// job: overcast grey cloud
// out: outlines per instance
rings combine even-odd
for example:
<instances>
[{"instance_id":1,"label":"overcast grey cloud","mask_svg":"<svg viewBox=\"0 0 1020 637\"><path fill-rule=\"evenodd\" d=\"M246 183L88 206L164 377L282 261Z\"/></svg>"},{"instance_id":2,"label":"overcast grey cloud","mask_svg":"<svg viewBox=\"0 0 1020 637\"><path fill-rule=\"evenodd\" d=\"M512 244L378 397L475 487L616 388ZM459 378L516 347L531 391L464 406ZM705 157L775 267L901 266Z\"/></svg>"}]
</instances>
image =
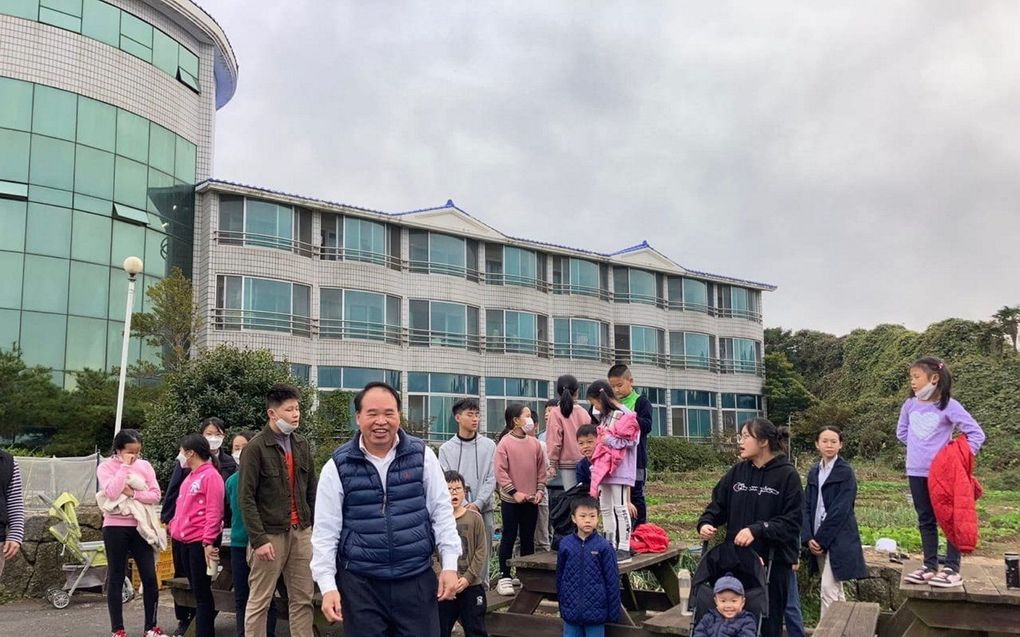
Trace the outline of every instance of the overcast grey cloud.
<instances>
[{"instance_id":1,"label":"overcast grey cloud","mask_svg":"<svg viewBox=\"0 0 1020 637\"><path fill-rule=\"evenodd\" d=\"M1015 37L1020 5L1014 2L599 2L395 2L204 0L204 5L225 27L241 64L238 93L218 115L215 176L391 212L441 204L451 197L462 208L508 234L608 251L645 241L685 267L775 283L780 290L765 297L766 324L837 332L893 321L917 329L945 317L984 318L1002 305L1020 302L1017 289L1020 187L1016 175L1020 150L1020 46Z\"/></svg>"}]
</instances>

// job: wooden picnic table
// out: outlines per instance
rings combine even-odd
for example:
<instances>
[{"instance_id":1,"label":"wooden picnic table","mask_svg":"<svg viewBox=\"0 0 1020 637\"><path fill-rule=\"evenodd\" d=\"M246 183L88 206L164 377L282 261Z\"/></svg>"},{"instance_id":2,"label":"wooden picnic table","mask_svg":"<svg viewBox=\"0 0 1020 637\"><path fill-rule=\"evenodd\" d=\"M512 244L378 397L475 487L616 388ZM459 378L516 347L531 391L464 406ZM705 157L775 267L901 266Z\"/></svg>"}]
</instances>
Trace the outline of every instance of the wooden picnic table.
<instances>
[{"instance_id":1,"label":"wooden picnic table","mask_svg":"<svg viewBox=\"0 0 1020 637\"><path fill-rule=\"evenodd\" d=\"M955 637L999 635L1020 635L1020 590L1006 588L1003 565L986 565L969 563L965 560L961 568L963 586L949 589L913 584L901 580L899 588L907 599L890 619L880 626L879 637L932 637L938 635L951 635ZM920 567L920 562L904 562L903 573L908 573Z\"/></svg>"},{"instance_id":2,"label":"wooden picnic table","mask_svg":"<svg viewBox=\"0 0 1020 637\"><path fill-rule=\"evenodd\" d=\"M638 613L645 611L668 611L680 602L679 581L674 567L687 546L673 542L664 553L636 554L630 562L620 565L622 610L621 623L607 625L606 637L647 637L654 634L636 625L628 611ZM541 552L533 555L513 559L510 563L515 569L522 586L505 612L488 613L486 621L490 635L512 637L519 635L531 637L561 637L564 625L558 616L535 614L542 600L557 600L556 577L557 554L553 552ZM635 590L631 584L629 574L638 571L649 571L662 587L662 591Z\"/></svg>"}]
</instances>

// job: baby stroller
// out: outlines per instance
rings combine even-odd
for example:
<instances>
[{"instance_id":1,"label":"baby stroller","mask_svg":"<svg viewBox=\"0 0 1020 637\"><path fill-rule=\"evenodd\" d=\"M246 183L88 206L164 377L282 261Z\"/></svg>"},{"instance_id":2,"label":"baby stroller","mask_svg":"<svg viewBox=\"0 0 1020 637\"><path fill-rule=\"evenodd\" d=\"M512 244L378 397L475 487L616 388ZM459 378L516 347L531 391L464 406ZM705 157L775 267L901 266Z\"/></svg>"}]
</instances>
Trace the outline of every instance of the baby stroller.
<instances>
[{"instance_id":1,"label":"baby stroller","mask_svg":"<svg viewBox=\"0 0 1020 637\"><path fill-rule=\"evenodd\" d=\"M58 519L57 523L47 529L62 545L61 556L68 552L75 562L62 565L66 580L61 588L51 587L46 591L46 598L56 609L63 609L69 605L71 596L78 590L84 588L102 588L105 583L108 562L105 553L105 547L102 541L82 541L82 535L76 512L79 502L74 495L65 492L52 501L42 495L38 496L49 505L49 515ZM127 602L135 596L130 578L125 578L124 586L121 593L123 601Z\"/></svg>"},{"instance_id":2,"label":"baby stroller","mask_svg":"<svg viewBox=\"0 0 1020 637\"><path fill-rule=\"evenodd\" d=\"M708 542L703 542L702 547L702 557L692 578L689 608L693 613L691 626L694 627L703 616L715 608L713 587L717 579L729 573L741 581L745 590L745 610L755 615L758 621L758 631L760 635L762 621L768 614L768 584L771 571L772 556L771 551L766 566L751 547L739 547L731 542L726 542L708 550Z\"/></svg>"}]
</instances>

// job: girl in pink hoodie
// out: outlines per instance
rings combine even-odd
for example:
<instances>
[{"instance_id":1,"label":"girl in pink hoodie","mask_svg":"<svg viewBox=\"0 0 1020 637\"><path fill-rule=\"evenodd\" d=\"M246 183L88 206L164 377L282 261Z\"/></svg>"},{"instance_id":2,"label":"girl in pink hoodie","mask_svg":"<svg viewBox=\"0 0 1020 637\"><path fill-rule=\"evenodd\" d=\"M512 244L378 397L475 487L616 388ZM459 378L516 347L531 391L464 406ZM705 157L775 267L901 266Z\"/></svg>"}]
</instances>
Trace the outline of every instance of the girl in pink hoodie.
<instances>
[{"instance_id":1,"label":"girl in pink hoodie","mask_svg":"<svg viewBox=\"0 0 1020 637\"><path fill-rule=\"evenodd\" d=\"M137 530L138 521L132 516L106 512L103 521L103 537L108 564L107 602L113 637L125 637L122 594L128 558L133 558L138 569L143 589L145 637L160 637L164 634L157 624L158 589L155 566L155 552ZM159 502L161 494L154 470L146 460L140 458L142 443L140 433L133 429L123 429L115 436L112 456L97 467L97 486L107 499L114 500L124 495L146 505L154 505ZM128 485L129 480L137 486L144 482L145 489L135 489Z\"/></svg>"},{"instance_id":2,"label":"girl in pink hoodie","mask_svg":"<svg viewBox=\"0 0 1020 637\"><path fill-rule=\"evenodd\" d=\"M177 458L182 468L191 469L181 486L174 517L170 524L171 538L183 546L187 565L187 575L191 589L196 599L195 625L197 637L214 637L215 608L211 587L212 579L208 574L209 563L219 561L217 542L221 532L224 509L224 481L216 466L211 460L212 455L209 443L201 434L190 434L182 440Z\"/></svg>"}]
</instances>

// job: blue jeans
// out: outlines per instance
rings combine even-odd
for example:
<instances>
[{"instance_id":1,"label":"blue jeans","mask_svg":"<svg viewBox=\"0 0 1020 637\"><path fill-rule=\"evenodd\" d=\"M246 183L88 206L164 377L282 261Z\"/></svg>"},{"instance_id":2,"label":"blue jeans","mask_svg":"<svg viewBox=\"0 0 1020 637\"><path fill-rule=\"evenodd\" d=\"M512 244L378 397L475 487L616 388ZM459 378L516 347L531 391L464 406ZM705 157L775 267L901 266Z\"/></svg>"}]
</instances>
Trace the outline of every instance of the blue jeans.
<instances>
[{"instance_id":1,"label":"blue jeans","mask_svg":"<svg viewBox=\"0 0 1020 637\"><path fill-rule=\"evenodd\" d=\"M570 624L564 621L564 628L563 637L604 637L605 633L605 626L601 625L583 626Z\"/></svg>"},{"instance_id":2,"label":"blue jeans","mask_svg":"<svg viewBox=\"0 0 1020 637\"><path fill-rule=\"evenodd\" d=\"M789 576L790 582L788 588L787 603L784 614L787 634L788 637L805 637L801 608L799 598L797 572L791 570Z\"/></svg>"}]
</instances>

